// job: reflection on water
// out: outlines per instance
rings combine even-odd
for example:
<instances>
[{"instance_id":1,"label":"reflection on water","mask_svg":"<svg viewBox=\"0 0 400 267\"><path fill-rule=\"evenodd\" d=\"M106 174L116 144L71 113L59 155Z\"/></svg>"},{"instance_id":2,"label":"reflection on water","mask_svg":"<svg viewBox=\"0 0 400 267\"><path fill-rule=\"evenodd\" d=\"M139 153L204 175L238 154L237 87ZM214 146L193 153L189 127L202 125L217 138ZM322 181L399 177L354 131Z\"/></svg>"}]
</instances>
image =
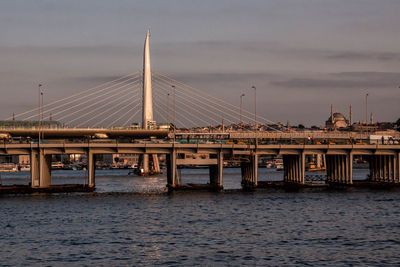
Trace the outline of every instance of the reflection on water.
<instances>
[{"instance_id":1,"label":"reflection on water","mask_svg":"<svg viewBox=\"0 0 400 267\"><path fill-rule=\"evenodd\" d=\"M142 177L134 175L129 175L129 169L115 169L111 170L96 170L96 192L135 192L137 193L162 192L166 191L167 178L165 173L154 177ZM52 172L52 184L87 184L87 171L56 170ZM182 177L182 183L193 183L204 184L209 183L209 170L205 168L203 169L178 169L178 176ZM224 189L230 190L235 189L241 189L241 173L240 168L225 168L223 178ZM27 184L31 181L29 172L20 172L18 173L1 173L0 177L3 185L18 184ZM283 171L278 171L274 169L259 168L259 181L279 181L283 180ZM354 180L366 179L369 172L367 169L354 169L353 176ZM318 177L324 181L325 172L306 172L306 176Z\"/></svg>"},{"instance_id":2,"label":"reflection on water","mask_svg":"<svg viewBox=\"0 0 400 267\"><path fill-rule=\"evenodd\" d=\"M199 265L329 265L333 266L354 265L368 265L372 266L395 265L400 261L399 247L400 233L400 193L395 191L372 191L368 190L291 193L276 191L242 192L237 190L218 193L208 192L179 192L172 194L165 194L166 176L145 178L134 176L127 176L128 170L108 171L97 171L97 193L7 196L0 197L0 265L74 266L89 265L154 265L158 264L178 266ZM54 183L76 182L84 183L86 172L56 171L52 173ZM182 170L183 182L208 182L208 169ZM224 169L224 188L231 189L240 189L240 171L236 169ZM29 173L2 174L3 183L29 183ZM260 169L260 179L281 179L283 173L266 169ZM364 178L368 170L355 170L355 177Z\"/></svg>"}]
</instances>

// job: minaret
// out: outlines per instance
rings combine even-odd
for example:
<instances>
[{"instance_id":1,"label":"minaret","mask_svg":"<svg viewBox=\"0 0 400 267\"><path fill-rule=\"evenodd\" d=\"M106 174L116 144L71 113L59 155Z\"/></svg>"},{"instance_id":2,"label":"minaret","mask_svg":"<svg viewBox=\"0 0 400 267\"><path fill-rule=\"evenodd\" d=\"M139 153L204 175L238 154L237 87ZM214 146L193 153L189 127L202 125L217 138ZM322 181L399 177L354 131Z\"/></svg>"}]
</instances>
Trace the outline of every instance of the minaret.
<instances>
[{"instance_id":1,"label":"minaret","mask_svg":"<svg viewBox=\"0 0 400 267\"><path fill-rule=\"evenodd\" d=\"M350 116L349 120L350 118L350 126L351 126L353 121L352 118L352 105L350 105L350 113L349 118Z\"/></svg>"},{"instance_id":2,"label":"minaret","mask_svg":"<svg viewBox=\"0 0 400 267\"><path fill-rule=\"evenodd\" d=\"M149 42L150 34L150 30L148 30L146 36L144 45L143 68L143 95L142 126L143 129L149 129L149 122L153 121L153 117L152 94L151 76L150 53Z\"/></svg>"}]
</instances>

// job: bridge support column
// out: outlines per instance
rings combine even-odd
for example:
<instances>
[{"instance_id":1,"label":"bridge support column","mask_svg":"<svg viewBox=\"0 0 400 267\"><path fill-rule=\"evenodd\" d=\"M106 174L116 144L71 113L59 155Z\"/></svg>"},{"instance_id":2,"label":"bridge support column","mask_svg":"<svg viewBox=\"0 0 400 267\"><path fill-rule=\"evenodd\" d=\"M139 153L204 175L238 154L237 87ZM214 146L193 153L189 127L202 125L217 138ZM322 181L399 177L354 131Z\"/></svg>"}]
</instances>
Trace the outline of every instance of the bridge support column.
<instances>
[{"instance_id":1,"label":"bridge support column","mask_svg":"<svg viewBox=\"0 0 400 267\"><path fill-rule=\"evenodd\" d=\"M149 173L149 154L145 154L141 155L143 156L143 167L144 173Z\"/></svg>"},{"instance_id":2,"label":"bridge support column","mask_svg":"<svg viewBox=\"0 0 400 267\"><path fill-rule=\"evenodd\" d=\"M39 169L39 154L37 151L33 150L32 150L30 154L30 165L31 183L31 187L38 187L40 186Z\"/></svg>"},{"instance_id":3,"label":"bridge support column","mask_svg":"<svg viewBox=\"0 0 400 267\"><path fill-rule=\"evenodd\" d=\"M172 149L171 153L166 155L167 171L167 187L170 189L172 189L177 185L176 180L177 167L176 162L176 151Z\"/></svg>"},{"instance_id":4,"label":"bridge support column","mask_svg":"<svg viewBox=\"0 0 400 267\"><path fill-rule=\"evenodd\" d=\"M143 154L139 156L138 170L137 168L136 172L137 174L143 176L147 176L160 174L161 172L159 164L158 155L156 154Z\"/></svg>"},{"instance_id":5,"label":"bridge support column","mask_svg":"<svg viewBox=\"0 0 400 267\"><path fill-rule=\"evenodd\" d=\"M32 150L30 155L31 167L31 186L34 187L39 188L43 188L50 187L51 185L51 171L52 155L48 155L44 154L44 150L40 148L39 152L37 151Z\"/></svg>"},{"instance_id":6,"label":"bridge support column","mask_svg":"<svg viewBox=\"0 0 400 267\"><path fill-rule=\"evenodd\" d=\"M397 163L395 163L396 167L395 170L397 167L397 178L396 182L400 183L400 152L395 156L397 156L396 159Z\"/></svg>"},{"instance_id":7,"label":"bridge support column","mask_svg":"<svg viewBox=\"0 0 400 267\"><path fill-rule=\"evenodd\" d=\"M398 153L394 156L394 180L396 183L400 183L400 152Z\"/></svg>"},{"instance_id":8,"label":"bridge support column","mask_svg":"<svg viewBox=\"0 0 400 267\"><path fill-rule=\"evenodd\" d=\"M96 155L90 151L89 151L87 155L88 165L88 186L92 188L95 187L95 178L96 160Z\"/></svg>"},{"instance_id":9,"label":"bridge support column","mask_svg":"<svg viewBox=\"0 0 400 267\"><path fill-rule=\"evenodd\" d=\"M40 186L41 188L50 187L51 185L51 171L52 159L52 155L46 155L42 152L41 151L40 160L40 165L41 169L40 176Z\"/></svg>"},{"instance_id":10,"label":"bridge support column","mask_svg":"<svg viewBox=\"0 0 400 267\"><path fill-rule=\"evenodd\" d=\"M326 155L327 166L326 171L327 169L327 179L329 183L340 184L352 184L353 182L352 176L353 170L352 166L353 158L352 152L345 155Z\"/></svg>"},{"instance_id":11,"label":"bridge support column","mask_svg":"<svg viewBox=\"0 0 400 267\"><path fill-rule=\"evenodd\" d=\"M210 165L209 168L210 181L210 185L214 186L217 190L219 190L223 189L223 163L224 165L223 158L223 152L221 151L219 151L217 155L217 165Z\"/></svg>"},{"instance_id":12,"label":"bridge support column","mask_svg":"<svg viewBox=\"0 0 400 267\"><path fill-rule=\"evenodd\" d=\"M369 160L370 176L370 181L375 182L394 183L399 182L399 176L398 174L400 170L399 159L399 154L394 155L374 155L370 156Z\"/></svg>"},{"instance_id":13,"label":"bridge support column","mask_svg":"<svg viewBox=\"0 0 400 267\"><path fill-rule=\"evenodd\" d=\"M303 151L301 154L297 155L283 155L284 171L284 182L303 184L305 183L305 154Z\"/></svg>"},{"instance_id":14,"label":"bridge support column","mask_svg":"<svg viewBox=\"0 0 400 267\"><path fill-rule=\"evenodd\" d=\"M258 183L258 156L257 154L254 154L250 155L249 160L248 162L241 162L241 163L242 185L244 189L251 189L257 187Z\"/></svg>"}]
</instances>

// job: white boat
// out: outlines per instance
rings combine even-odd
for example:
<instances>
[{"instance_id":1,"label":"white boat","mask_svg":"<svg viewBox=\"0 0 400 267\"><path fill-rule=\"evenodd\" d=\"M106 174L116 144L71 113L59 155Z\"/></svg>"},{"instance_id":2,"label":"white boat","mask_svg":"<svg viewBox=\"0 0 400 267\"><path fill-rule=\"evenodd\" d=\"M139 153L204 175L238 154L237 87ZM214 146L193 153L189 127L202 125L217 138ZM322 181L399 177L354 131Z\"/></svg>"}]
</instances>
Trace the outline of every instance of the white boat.
<instances>
[{"instance_id":1,"label":"white boat","mask_svg":"<svg viewBox=\"0 0 400 267\"><path fill-rule=\"evenodd\" d=\"M18 172L18 165L14 163L0 163L0 172Z\"/></svg>"},{"instance_id":2,"label":"white boat","mask_svg":"<svg viewBox=\"0 0 400 267\"><path fill-rule=\"evenodd\" d=\"M30 165L20 165L19 168L20 171L30 171L31 170Z\"/></svg>"}]
</instances>

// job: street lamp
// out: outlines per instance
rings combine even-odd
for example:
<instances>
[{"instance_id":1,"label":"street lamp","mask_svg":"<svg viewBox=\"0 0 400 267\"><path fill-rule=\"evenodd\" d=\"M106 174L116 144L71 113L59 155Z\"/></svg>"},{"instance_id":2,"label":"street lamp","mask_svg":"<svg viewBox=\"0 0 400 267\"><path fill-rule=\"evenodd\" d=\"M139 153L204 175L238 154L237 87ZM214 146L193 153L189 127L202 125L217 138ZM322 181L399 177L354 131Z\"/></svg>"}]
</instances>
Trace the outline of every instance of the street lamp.
<instances>
[{"instance_id":1,"label":"street lamp","mask_svg":"<svg viewBox=\"0 0 400 267\"><path fill-rule=\"evenodd\" d=\"M39 84L38 87L38 160L39 168L38 172L39 176L39 184L40 182L41 173L42 167L42 163L40 158L41 153L40 149L41 135L41 97L42 93L41 90L42 84ZM32 186L36 186L36 183L35 185ZM40 187L40 184L39 185Z\"/></svg>"},{"instance_id":2,"label":"street lamp","mask_svg":"<svg viewBox=\"0 0 400 267\"><path fill-rule=\"evenodd\" d=\"M40 133L41 127L41 115L42 117L41 110L41 96L43 96L43 94L41 90L42 84L39 84L38 87L38 144L40 144L40 139L41 131Z\"/></svg>"},{"instance_id":3,"label":"street lamp","mask_svg":"<svg viewBox=\"0 0 400 267\"><path fill-rule=\"evenodd\" d=\"M242 97L246 96L245 95L243 92L240 96L240 124L242 124Z\"/></svg>"},{"instance_id":4,"label":"street lamp","mask_svg":"<svg viewBox=\"0 0 400 267\"><path fill-rule=\"evenodd\" d=\"M170 107L169 103L170 93L167 93L167 116L168 130L170 126Z\"/></svg>"},{"instance_id":5,"label":"street lamp","mask_svg":"<svg viewBox=\"0 0 400 267\"><path fill-rule=\"evenodd\" d=\"M252 89L254 89L254 102L255 118L255 129L257 132L257 113L256 98L256 87L254 86L252 86Z\"/></svg>"},{"instance_id":6,"label":"street lamp","mask_svg":"<svg viewBox=\"0 0 400 267\"><path fill-rule=\"evenodd\" d=\"M173 101L174 111L173 109L174 115L174 132L175 134L176 124L176 89L175 85L172 85L173 91Z\"/></svg>"},{"instance_id":7,"label":"street lamp","mask_svg":"<svg viewBox=\"0 0 400 267\"><path fill-rule=\"evenodd\" d=\"M365 121L368 126L368 98L369 94L367 93L366 92L365 99L365 105L366 103L365 109L366 107L365 114Z\"/></svg>"},{"instance_id":8,"label":"street lamp","mask_svg":"<svg viewBox=\"0 0 400 267\"><path fill-rule=\"evenodd\" d=\"M40 129L41 112L41 90L42 84L39 84L38 87L38 123Z\"/></svg>"}]
</instances>

